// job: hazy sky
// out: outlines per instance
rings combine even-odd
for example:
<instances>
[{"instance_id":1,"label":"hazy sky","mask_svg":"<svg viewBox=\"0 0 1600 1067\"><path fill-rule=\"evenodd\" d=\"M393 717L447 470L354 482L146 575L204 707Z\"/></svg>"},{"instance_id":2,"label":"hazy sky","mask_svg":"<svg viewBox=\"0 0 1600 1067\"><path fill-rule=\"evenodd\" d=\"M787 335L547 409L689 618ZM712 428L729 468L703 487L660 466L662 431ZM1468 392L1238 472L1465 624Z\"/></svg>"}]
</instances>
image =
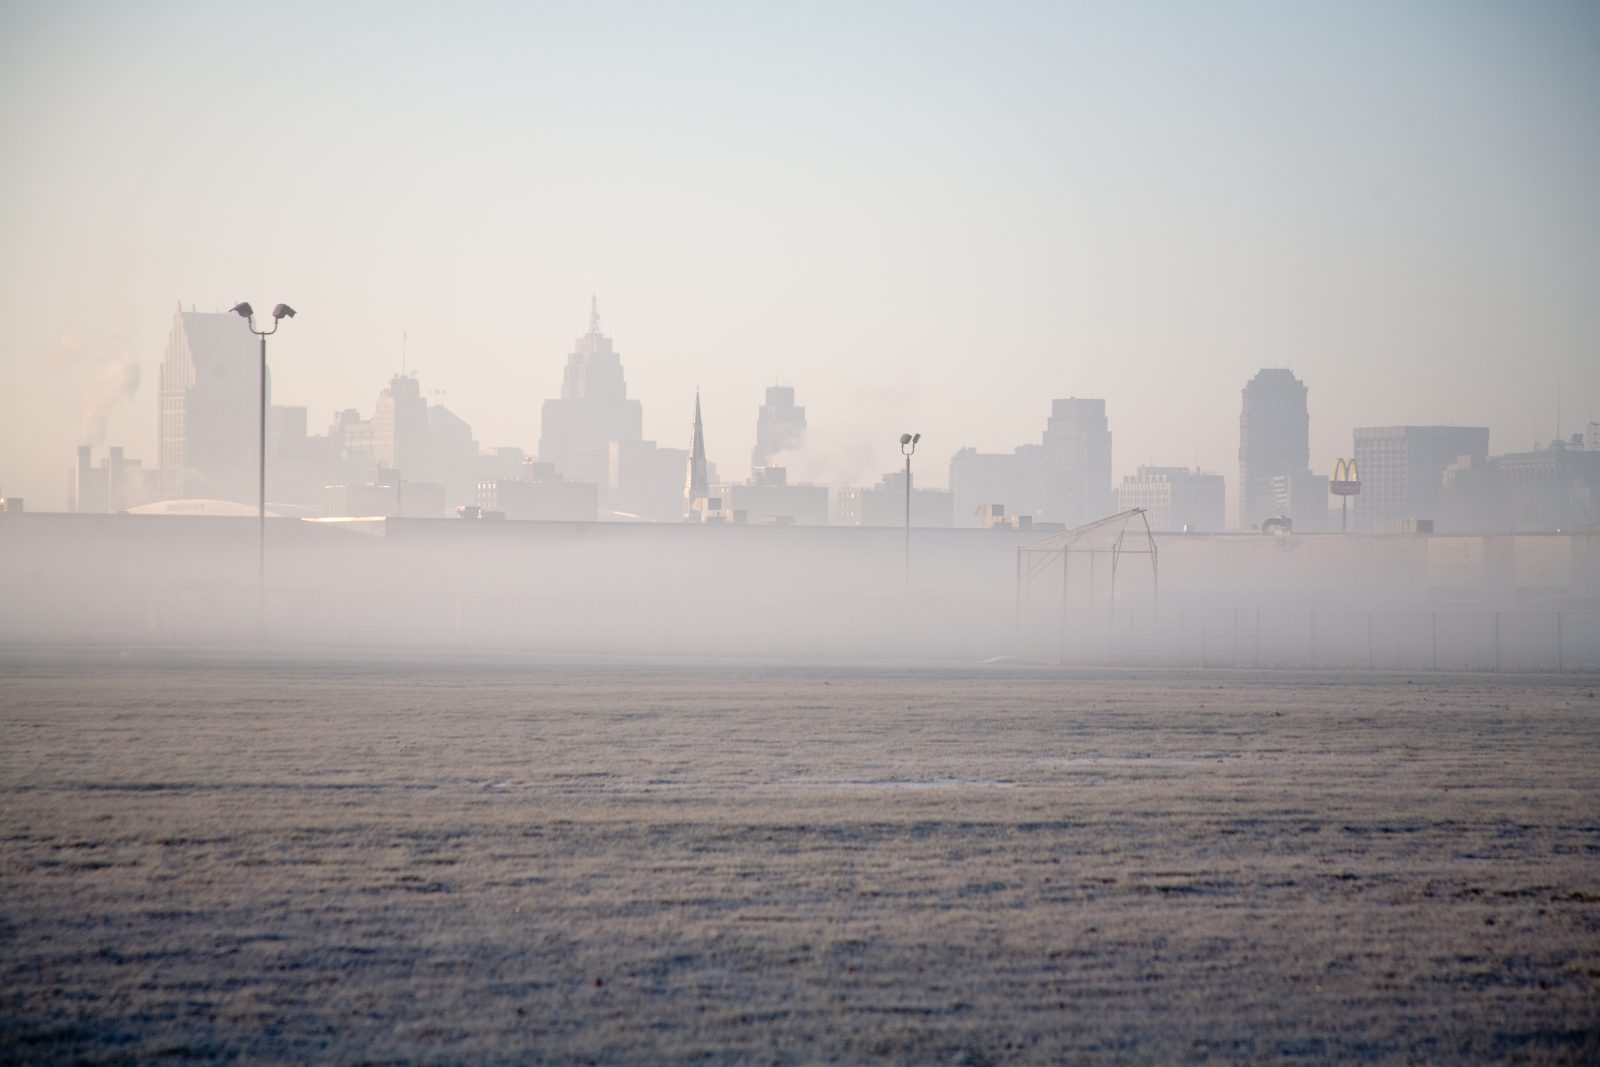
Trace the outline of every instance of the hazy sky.
<instances>
[{"instance_id":1,"label":"hazy sky","mask_svg":"<svg viewBox=\"0 0 1600 1067\"><path fill-rule=\"evenodd\" d=\"M559 391L562 364L596 294L652 439L686 448L695 387L703 391L709 452L727 476L745 469L764 386L791 383L811 418L819 473L866 482L898 464L897 433L923 432L921 475L941 485L958 446L1002 450L1039 437L1053 396L1107 397L1117 477L1142 463L1201 464L1235 479L1240 388L1261 365L1291 366L1310 386L1314 467L1349 451L1352 426L1404 422L1489 424L1492 451L1522 450L1553 435L1558 372L1568 433L1600 410L1600 6L1593 3L757 4L103 4L8 2L0 13L0 379L0 492L61 508L84 400L141 380L111 417L106 440L155 465L158 369L174 308L290 303L300 311L269 348L277 403L305 404L318 431L337 407L371 409L409 334L409 367L489 445L537 446L539 402Z\"/></svg>"}]
</instances>

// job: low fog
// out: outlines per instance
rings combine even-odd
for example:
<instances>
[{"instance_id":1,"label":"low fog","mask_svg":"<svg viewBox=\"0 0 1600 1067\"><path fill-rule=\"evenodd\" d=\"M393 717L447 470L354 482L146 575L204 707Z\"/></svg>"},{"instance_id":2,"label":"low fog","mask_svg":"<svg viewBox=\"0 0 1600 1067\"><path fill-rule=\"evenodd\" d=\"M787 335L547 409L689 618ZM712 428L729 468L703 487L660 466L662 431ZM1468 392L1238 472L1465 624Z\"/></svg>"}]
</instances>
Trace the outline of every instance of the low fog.
<instances>
[{"instance_id":1,"label":"low fog","mask_svg":"<svg viewBox=\"0 0 1600 1067\"><path fill-rule=\"evenodd\" d=\"M16 643L193 644L262 643L281 646L517 650L582 654L790 658L1018 659L1049 663L1453 669L1571 669L1600 666L1600 534L1429 536L1147 534L1137 513L1075 538L1026 530L913 529L908 545L902 529L389 519L324 522L268 518L265 533L265 581L257 591L258 525L252 517L0 514L0 640Z\"/></svg>"}]
</instances>

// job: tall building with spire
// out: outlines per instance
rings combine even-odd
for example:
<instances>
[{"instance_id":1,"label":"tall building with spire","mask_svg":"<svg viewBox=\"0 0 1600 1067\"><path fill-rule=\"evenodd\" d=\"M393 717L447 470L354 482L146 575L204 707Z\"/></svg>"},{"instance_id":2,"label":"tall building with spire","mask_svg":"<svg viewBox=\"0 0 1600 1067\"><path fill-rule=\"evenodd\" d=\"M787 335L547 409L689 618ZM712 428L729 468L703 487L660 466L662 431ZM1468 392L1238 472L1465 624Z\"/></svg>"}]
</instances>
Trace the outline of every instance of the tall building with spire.
<instances>
[{"instance_id":1,"label":"tall building with spire","mask_svg":"<svg viewBox=\"0 0 1600 1067\"><path fill-rule=\"evenodd\" d=\"M752 470L772 466L775 457L799 444L806 430L805 407L795 405L794 388L786 386L771 386L766 389L764 402L759 409L756 431L756 443L752 450Z\"/></svg>"},{"instance_id":2,"label":"tall building with spire","mask_svg":"<svg viewBox=\"0 0 1600 1067\"><path fill-rule=\"evenodd\" d=\"M174 317L160 375L160 490L163 498L209 498L253 504L257 499L260 367L258 346L245 320L231 313L183 312L180 308Z\"/></svg>"},{"instance_id":3,"label":"tall building with spire","mask_svg":"<svg viewBox=\"0 0 1600 1067\"><path fill-rule=\"evenodd\" d=\"M695 404L690 454L688 459L684 495L684 514L686 519L704 517L698 513L707 510L707 499L710 488L710 483L704 438L700 396L697 389Z\"/></svg>"},{"instance_id":4,"label":"tall building with spire","mask_svg":"<svg viewBox=\"0 0 1600 1067\"><path fill-rule=\"evenodd\" d=\"M642 441L642 410L638 400L628 398L621 362L610 338L601 333L597 300L592 300L589 332L577 340L565 366L560 399L545 400L542 409L539 458L567 479L607 486L613 441L627 444Z\"/></svg>"}]
</instances>

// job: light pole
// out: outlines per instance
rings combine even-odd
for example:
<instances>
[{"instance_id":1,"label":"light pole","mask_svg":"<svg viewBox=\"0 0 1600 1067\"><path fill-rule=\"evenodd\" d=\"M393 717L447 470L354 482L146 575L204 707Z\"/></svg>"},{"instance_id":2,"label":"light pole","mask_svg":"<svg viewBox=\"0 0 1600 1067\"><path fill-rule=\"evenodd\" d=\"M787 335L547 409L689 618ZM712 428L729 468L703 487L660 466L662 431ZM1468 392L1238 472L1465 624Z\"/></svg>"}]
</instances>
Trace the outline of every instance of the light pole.
<instances>
[{"instance_id":1,"label":"light pole","mask_svg":"<svg viewBox=\"0 0 1600 1067\"><path fill-rule=\"evenodd\" d=\"M266 337L275 333L282 319L295 317L296 311L284 303L278 303L272 311L273 325L271 330L262 331L255 328L253 308L246 302L241 302L229 310L246 319L251 332L260 337L260 361L258 469L258 610L264 607L264 564L266 433L267 398L266 365Z\"/></svg>"},{"instance_id":2,"label":"light pole","mask_svg":"<svg viewBox=\"0 0 1600 1067\"><path fill-rule=\"evenodd\" d=\"M914 434L903 433L900 437L900 446L906 461L905 484L905 586L908 593L910 588L910 544L912 484L911 458L920 439L920 433Z\"/></svg>"}]
</instances>

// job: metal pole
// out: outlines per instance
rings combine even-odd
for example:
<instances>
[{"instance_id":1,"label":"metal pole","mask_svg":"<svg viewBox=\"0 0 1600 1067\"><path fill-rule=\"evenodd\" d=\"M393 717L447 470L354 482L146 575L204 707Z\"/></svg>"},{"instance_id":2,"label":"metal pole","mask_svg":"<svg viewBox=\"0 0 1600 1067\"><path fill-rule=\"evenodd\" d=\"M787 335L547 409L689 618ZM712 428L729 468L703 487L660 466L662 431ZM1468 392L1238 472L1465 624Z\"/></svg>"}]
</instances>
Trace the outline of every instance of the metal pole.
<instances>
[{"instance_id":1,"label":"metal pole","mask_svg":"<svg viewBox=\"0 0 1600 1067\"><path fill-rule=\"evenodd\" d=\"M1088 602L1084 622L1080 631L1080 639L1081 658L1086 663L1089 658L1089 629L1094 617L1095 591L1095 563L1097 550L1091 549L1089 553L1089 587Z\"/></svg>"},{"instance_id":2,"label":"metal pole","mask_svg":"<svg viewBox=\"0 0 1600 1067\"><path fill-rule=\"evenodd\" d=\"M1495 611L1494 616L1494 670L1499 673L1501 666L1500 611Z\"/></svg>"},{"instance_id":3,"label":"metal pole","mask_svg":"<svg viewBox=\"0 0 1600 1067\"><path fill-rule=\"evenodd\" d=\"M1367 619L1368 669L1371 670L1374 666L1374 648L1373 631L1374 625L1373 612L1368 610Z\"/></svg>"},{"instance_id":4,"label":"metal pole","mask_svg":"<svg viewBox=\"0 0 1600 1067\"><path fill-rule=\"evenodd\" d=\"M264 573L265 489L267 396L266 391L266 335L262 334L260 341L260 362L258 468L258 601L264 611Z\"/></svg>"},{"instance_id":5,"label":"metal pole","mask_svg":"<svg viewBox=\"0 0 1600 1067\"><path fill-rule=\"evenodd\" d=\"M1437 632L1437 611L1431 612L1431 669L1437 672L1437 653L1438 649Z\"/></svg>"},{"instance_id":6,"label":"metal pole","mask_svg":"<svg viewBox=\"0 0 1600 1067\"><path fill-rule=\"evenodd\" d=\"M911 467L911 454L907 452L906 457L905 488L905 545L904 549L905 565L905 588L909 593L910 585L910 545L912 480Z\"/></svg>"},{"instance_id":7,"label":"metal pole","mask_svg":"<svg viewBox=\"0 0 1600 1067\"><path fill-rule=\"evenodd\" d=\"M1065 665L1065 651L1067 646L1068 620L1068 564L1069 556L1067 551L1064 547L1061 553L1063 575L1058 656L1058 665Z\"/></svg>"},{"instance_id":8,"label":"metal pole","mask_svg":"<svg viewBox=\"0 0 1600 1067\"><path fill-rule=\"evenodd\" d=\"M1558 673L1564 669L1563 613L1558 610L1556 614L1556 643L1557 665Z\"/></svg>"}]
</instances>

